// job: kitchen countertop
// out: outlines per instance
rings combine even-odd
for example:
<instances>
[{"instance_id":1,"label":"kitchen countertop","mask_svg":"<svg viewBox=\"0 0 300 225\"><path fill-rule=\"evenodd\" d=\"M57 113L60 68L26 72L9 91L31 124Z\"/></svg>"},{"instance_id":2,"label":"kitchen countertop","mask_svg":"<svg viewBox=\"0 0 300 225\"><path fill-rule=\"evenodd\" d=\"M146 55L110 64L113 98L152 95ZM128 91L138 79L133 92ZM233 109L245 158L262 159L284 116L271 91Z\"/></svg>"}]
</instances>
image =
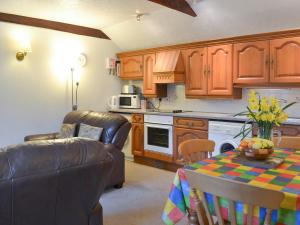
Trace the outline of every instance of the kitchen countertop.
<instances>
[{"instance_id":1,"label":"kitchen countertop","mask_svg":"<svg viewBox=\"0 0 300 225\"><path fill-rule=\"evenodd\" d=\"M247 119L244 115L242 116L234 117L234 114L228 113L220 113L208 112L188 111L180 113L161 112L152 110L130 109L117 109L115 110L109 110L109 112L118 113L128 114L137 113L145 114L162 115L174 116L178 117L182 117L199 118L213 120L238 121L243 122ZM300 125L300 118L293 118L291 117L283 124Z\"/></svg>"}]
</instances>

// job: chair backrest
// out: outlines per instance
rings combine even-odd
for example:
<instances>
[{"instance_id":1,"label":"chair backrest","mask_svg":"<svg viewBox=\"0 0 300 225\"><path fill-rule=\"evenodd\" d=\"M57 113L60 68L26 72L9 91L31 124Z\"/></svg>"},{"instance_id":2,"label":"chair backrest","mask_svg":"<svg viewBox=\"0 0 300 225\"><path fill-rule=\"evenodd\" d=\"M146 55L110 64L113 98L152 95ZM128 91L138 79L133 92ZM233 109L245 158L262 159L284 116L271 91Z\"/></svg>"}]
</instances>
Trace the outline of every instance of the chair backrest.
<instances>
[{"instance_id":1,"label":"chair backrest","mask_svg":"<svg viewBox=\"0 0 300 225\"><path fill-rule=\"evenodd\" d=\"M300 137L293 137L284 136L280 137L274 137L273 141L275 146L275 147L282 148L283 148L300 149Z\"/></svg>"},{"instance_id":2,"label":"chair backrest","mask_svg":"<svg viewBox=\"0 0 300 225\"><path fill-rule=\"evenodd\" d=\"M224 220L222 217L219 201L219 197L223 197L229 201L229 213L231 225L236 225L236 218L235 205L237 201L248 205L247 225L252 225L253 210L255 205L256 206L267 208L267 212L264 225L271 225L271 216L272 210L279 208L284 196L283 192L252 186L247 184L218 177L214 177L210 176L186 169L185 172L187 179L193 191L195 196L196 210L200 225L206 225L205 220L208 220L208 225L213 225L212 215L211 215L205 195L205 193L209 193L213 195L213 201L215 210L219 225L225 225ZM196 189L200 191L201 202L196 193ZM205 211L205 214L202 212Z\"/></svg>"},{"instance_id":3,"label":"chair backrest","mask_svg":"<svg viewBox=\"0 0 300 225\"><path fill-rule=\"evenodd\" d=\"M213 150L214 152L215 142L207 139L191 139L183 142L179 145L179 152L182 156L185 163L191 163L199 161L205 158L207 158L209 152L210 158L212 155Z\"/></svg>"}]
</instances>

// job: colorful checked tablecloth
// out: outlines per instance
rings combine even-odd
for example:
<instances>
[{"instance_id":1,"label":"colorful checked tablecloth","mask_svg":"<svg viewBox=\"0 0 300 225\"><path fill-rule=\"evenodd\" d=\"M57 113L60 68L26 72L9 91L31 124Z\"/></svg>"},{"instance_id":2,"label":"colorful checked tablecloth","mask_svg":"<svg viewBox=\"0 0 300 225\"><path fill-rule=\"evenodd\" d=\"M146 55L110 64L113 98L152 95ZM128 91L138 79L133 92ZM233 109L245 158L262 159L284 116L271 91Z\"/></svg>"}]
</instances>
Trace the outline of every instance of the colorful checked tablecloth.
<instances>
[{"instance_id":1,"label":"colorful checked tablecloth","mask_svg":"<svg viewBox=\"0 0 300 225\"><path fill-rule=\"evenodd\" d=\"M230 180L234 180L265 188L282 191L286 195L279 210L273 211L272 216L272 224L283 225L300 225L300 151L284 149L275 149L273 156L280 157L285 159L284 163L275 169L263 169L246 166L232 162L231 159L239 153L232 151L228 152L209 159L204 160L186 167L185 168L209 175L213 176L226 178ZM187 208L194 209L193 196L185 176L184 169L180 168L177 172L174 179L169 196L164 209L162 218L166 225L173 225L180 221L187 213ZM247 205L240 203L236 203L237 221L238 224L246 224L247 216ZM253 225L263 224L263 218L265 217L266 209L257 207L254 212ZM221 211L224 218L228 220L228 200L220 198ZM206 193L207 200L211 211L214 211L212 196Z\"/></svg>"}]
</instances>

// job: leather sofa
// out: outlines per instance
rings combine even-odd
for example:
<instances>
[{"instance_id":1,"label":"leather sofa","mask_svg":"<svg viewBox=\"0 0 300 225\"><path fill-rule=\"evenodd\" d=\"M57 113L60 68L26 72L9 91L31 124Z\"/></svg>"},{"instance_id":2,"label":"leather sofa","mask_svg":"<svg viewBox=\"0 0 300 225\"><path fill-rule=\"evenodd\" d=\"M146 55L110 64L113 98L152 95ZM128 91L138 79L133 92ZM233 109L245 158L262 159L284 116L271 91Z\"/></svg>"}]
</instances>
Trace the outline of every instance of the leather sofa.
<instances>
[{"instance_id":1,"label":"leather sofa","mask_svg":"<svg viewBox=\"0 0 300 225\"><path fill-rule=\"evenodd\" d=\"M83 123L104 128L100 141L79 138L63 139L58 139L58 134L33 135L25 137L25 143L0 149L0 225L103 225L102 207L99 202L100 197L106 187L114 185L121 186L124 181L124 155L121 151L130 129L131 125L124 117L113 114L82 111L68 113L62 122L67 123Z\"/></svg>"},{"instance_id":2,"label":"leather sofa","mask_svg":"<svg viewBox=\"0 0 300 225\"><path fill-rule=\"evenodd\" d=\"M63 120L63 124L77 124L75 135L76 136L78 135L79 127L79 123L84 123L92 126L105 128L104 129L99 141L103 143L103 149L111 153L113 157L113 171L107 184L107 188L113 186L116 188L121 188L125 180L125 157L122 149L130 131L131 125L126 118L120 115L111 113L96 112L92 111L74 111L67 114ZM26 136L24 139L25 141L52 140L58 138L58 133L52 133L48 134L42 134Z\"/></svg>"},{"instance_id":3,"label":"leather sofa","mask_svg":"<svg viewBox=\"0 0 300 225\"><path fill-rule=\"evenodd\" d=\"M72 139L66 139L30 142L0 150L0 225L7 225L103 225L102 207L99 203L100 197L112 172L113 158L109 152L103 150L104 144L97 141L76 138Z\"/></svg>"}]
</instances>

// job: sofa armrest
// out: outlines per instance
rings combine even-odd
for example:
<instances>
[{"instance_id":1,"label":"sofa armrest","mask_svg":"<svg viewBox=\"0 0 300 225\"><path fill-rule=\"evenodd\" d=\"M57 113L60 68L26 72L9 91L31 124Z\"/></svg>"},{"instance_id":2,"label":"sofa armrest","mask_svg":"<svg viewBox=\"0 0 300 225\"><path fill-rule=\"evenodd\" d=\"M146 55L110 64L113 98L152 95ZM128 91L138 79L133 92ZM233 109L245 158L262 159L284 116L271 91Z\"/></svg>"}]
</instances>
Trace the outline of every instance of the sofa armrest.
<instances>
[{"instance_id":1,"label":"sofa armrest","mask_svg":"<svg viewBox=\"0 0 300 225\"><path fill-rule=\"evenodd\" d=\"M111 143L115 145L117 148L121 150L123 148L124 144L125 143L128 136L129 132L131 128L131 123L127 122L121 126L115 135Z\"/></svg>"},{"instance_id":2,"label":"sofa armrest","mask_svg":"<svg viewBox=\"0 0 300 225\"><path fill-rule=\"evenodd\" d=\"M50 140L57 139L59 134L60 133L51 133L47 134L43 134L29 135L24 138L24 140L25 142L30 141L48 140Z\"/></svg>"}]
</instances>

